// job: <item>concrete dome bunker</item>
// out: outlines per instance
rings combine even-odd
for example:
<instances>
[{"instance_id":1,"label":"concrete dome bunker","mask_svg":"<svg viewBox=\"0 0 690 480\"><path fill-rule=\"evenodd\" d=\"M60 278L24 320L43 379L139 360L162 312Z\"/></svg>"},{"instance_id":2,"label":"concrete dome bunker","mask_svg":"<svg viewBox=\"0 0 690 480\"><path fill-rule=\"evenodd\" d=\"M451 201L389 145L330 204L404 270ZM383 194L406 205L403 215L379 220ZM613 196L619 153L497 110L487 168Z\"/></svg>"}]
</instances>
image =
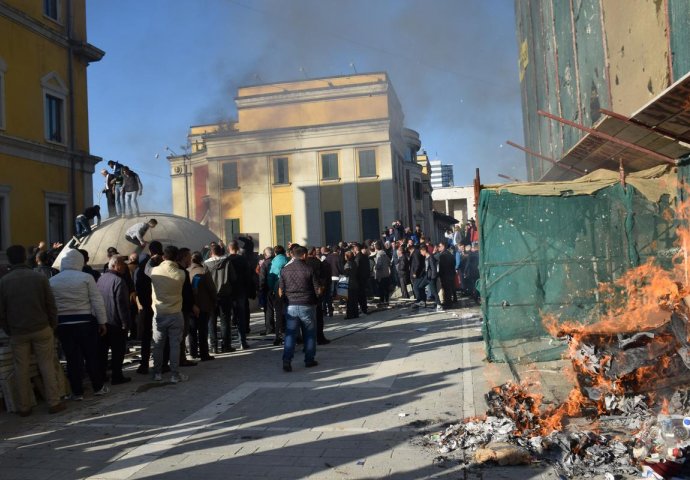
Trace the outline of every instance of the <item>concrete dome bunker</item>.
<instances>
[{"instance_id":1,"label":"concrete dome bunker","mask_svg":"<svg viewBox=\"0 0 690 480\"><path fill-rule=\"evenodd\" d=\"M154 240L160 241L164 246L171 245L190 248L192 251L199 250L213 241L218 242L218 237L205 226L187 218L165 213L152 213L148 212L134 217L124 218L114 217L106 219L89 236L84 239L78 247L85 250L89 253L89 264L98 269L108 261L107 252L108 247L115 247L120 254L127 256L135 251L136 246L125 239L125 232L134 224L155 218L159 224L153 229L148 231L144 237L147 242ZM61 258L68 249L67 246L57 258L53 266L59 269Z\"/></svg>"}]
</instances>

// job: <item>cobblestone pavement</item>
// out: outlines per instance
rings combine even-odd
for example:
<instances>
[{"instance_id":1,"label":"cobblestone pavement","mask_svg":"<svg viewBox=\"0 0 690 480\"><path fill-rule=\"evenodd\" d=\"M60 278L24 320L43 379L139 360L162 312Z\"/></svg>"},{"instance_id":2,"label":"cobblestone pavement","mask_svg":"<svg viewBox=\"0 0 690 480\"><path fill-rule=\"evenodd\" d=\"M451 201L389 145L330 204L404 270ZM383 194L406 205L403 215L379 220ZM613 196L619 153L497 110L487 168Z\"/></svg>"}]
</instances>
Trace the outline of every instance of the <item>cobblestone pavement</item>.
<instances>
[{"instance_id":1,"label":"cobblestone pavement","mask_svg":"<svg viewBox=\"0 0 690 480\"><path fill-rule=\"evenodd\" d=\"M70 402L67 412L49 416L41 404L27 419L0 412L0 479L139 479L312 478L316 479L363 478L523 479L558 478L552 471L534 467L490 468L465 472L456 456L441 460L434 450L421 444L423 434L484 410L483 395L490 386L512 378L506 366L485 363L478 307L439 313L402 307L372 313L352 323L339 316L327 320L327 334L334 342L317 350L318 367L305 369L300 354L293 360L293 373L284 373L281 368L281 347L273 347L269 337L252 337L252 350L217 356L216 360L183 370L190 376L189 382L154 384L128 367L134 382L114 387L107 397L95 398L88 394L83 402ZM254 320L253 331L260 330L258 315Z\"/></svg>"}]
</instances>

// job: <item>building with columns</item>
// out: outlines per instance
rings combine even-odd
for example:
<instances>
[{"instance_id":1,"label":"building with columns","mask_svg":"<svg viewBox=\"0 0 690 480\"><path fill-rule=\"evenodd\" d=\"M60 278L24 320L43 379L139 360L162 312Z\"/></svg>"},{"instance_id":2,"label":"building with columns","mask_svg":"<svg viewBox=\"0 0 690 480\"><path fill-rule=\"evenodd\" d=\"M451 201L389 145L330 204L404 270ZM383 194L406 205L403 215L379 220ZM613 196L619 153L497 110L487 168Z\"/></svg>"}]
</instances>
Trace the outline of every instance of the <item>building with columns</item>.
<instances>
[{"instance_id":1,"label":"building with columns","mask_svg":"<svg viewBox=\"0 0 690 480\"><path fill-rule=\"evenodd\" d=\"M237 121L232 123L192 126L188 136L189 154L170 156L173 205L173 213L189 217L206 225L226 242L241 233L253 235L257 247L295 242L308 245L333 244L341 240L354 241L379 238L382 229L396 219L407 225L419 224L431 232L432 222L429 171L416 160L421 144L418 133L404 127L404 114L387 73L369 73L240 87L236 95Z\"/></svg>"}]
</instances>

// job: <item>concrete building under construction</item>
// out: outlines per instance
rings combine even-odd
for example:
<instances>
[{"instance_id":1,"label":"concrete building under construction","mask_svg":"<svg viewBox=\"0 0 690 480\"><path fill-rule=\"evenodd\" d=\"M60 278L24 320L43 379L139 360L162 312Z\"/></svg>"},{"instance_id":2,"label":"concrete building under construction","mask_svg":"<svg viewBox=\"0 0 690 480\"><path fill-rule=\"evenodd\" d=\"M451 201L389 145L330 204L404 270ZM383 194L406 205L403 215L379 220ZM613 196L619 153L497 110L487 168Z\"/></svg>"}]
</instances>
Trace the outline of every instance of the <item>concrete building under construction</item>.
<instances>
[{"instance_id":1,"label":"concrete building under construction","mask_svg":"<svg viewBox=\"0 0 690 480\"><path fill-rule=\"evenodd\" d=\"M575 178L597 168L617 168L621 160L627 171L640 170L670 159L674 160L688 152L677 141L687 141L690 125L687 99L690 95L690 81L686 78L690 68L690 3L685 0L582 0L566 2L555 1L515 0L524 131L528 179L533 180L551 180ZM594 128L594 133L579 127Z\"/></svg>"}]
</instances>

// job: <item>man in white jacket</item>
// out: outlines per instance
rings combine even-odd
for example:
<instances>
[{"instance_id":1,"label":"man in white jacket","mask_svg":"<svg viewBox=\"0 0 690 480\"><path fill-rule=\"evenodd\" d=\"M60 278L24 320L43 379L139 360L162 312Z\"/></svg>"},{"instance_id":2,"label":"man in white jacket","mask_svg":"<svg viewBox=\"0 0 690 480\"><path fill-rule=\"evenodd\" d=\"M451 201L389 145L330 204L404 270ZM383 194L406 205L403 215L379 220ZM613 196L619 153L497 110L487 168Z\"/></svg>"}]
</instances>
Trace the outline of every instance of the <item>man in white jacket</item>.
<instances>
[{"instance_id":1,"label":"man in white jacket","mask_svg":"<svg viewBox=\"0 0 690 480\"><path fill-rule=\"evenodd\" d=\"M74 400L83 400L83 369L84 363L95 395L99 396L108 393L109 389L103 383L104 379L99 365L98 346L98 337L105 334L107 318L103 298L92 275L82 272L84 258L78 250L69 249L61 260L61 272L50 278L50 283L56 303L58 315L57 333L67 360L67 372Z\"/></svg>"}]
</instances>

